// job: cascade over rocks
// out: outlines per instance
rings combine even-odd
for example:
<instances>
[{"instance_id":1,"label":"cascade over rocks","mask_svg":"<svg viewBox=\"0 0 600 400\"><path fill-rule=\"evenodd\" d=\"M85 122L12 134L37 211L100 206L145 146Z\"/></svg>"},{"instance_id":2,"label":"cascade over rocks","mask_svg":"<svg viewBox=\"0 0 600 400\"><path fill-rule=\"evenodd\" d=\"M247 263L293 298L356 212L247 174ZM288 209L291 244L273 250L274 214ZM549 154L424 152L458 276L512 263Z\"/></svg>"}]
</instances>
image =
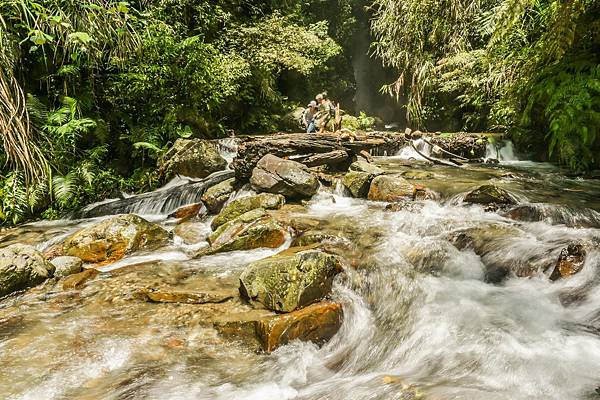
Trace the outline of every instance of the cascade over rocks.
<instances>
[{"instance_id":1,"label":"cascade over rocks","mask_svg":"<svg viewBox=\"0 0 600 400\"><path fill-rule=\"evenodd\" d=\"M237 186L235 178L231 178L209 188L205 192L202 196L201 199L210 213L215 214L219 213L221 209L226 202L230 197L232 193L234 193L237 188Z\"/></svg>"},{"instance_id":2,"label":"cascade over rocks","mask_svg":"<svg viewBox=\"0 0 600 400\"><path fill-rule=\"evenodd\" d=\"M64 254L77 257L87 263L112 263L122 258L127 254L142 249L152 249L164 244L169 240L169 234L161 227L133 214L113 217L102 221L90 227L80 230L65 240L63 246Z\"/></svg>"},{"instance_id":3,"label":"cascade over rocks","mask_svg":"<svg viewBox=\"0 0 600 400\"><path fill-rule=\"evenodd\" d=\"M263 209L259 208L250 211L218 227L216 231L209 235L208 240L211 246L210 248L201 250L196 257L223 252L246 250L250 250L260 248L277 248L283 245L287 237L287 229L279 223Z\"/></svg>"},{"instance_id":4,"label":"cascade over rocks","mask_svg":"<svg viewBox=\"0 0 600 400\"><path fill-rule=\"evenodd\" d=\"M91 218L110 215L137 213L141 210L145 212L153 212L163 214L168 214L177 209L180 205L195 203L199 202L202 195L207 189L234 176L234 171L226 170L215 173L209 177L196 182L192 182L181 185L163 189L109 202L104 202L86 207L74 213L73 217L80 218Z\"/></svg>"},{"instance_id":5,"label":"cascade over rocks","mask_svg":"<svg viewBox=\"0 0 600 400\"><path fill-rule=\"evenodd\" d=\"M56 268L43 257L41 253L31 246L19 244L14 244L0 249L0 298L16 291L22 290L39 284L52 277Z\"/></svg>"},{"instance_id":6,"label":"cascade over rocks","mask_svg":"<svg viewBox=\"0 0 600 400\"><path fill-rule=\"evenodd\" d=\"M521 277L530 277L547 265L549 259L532 259L524 261L507 254L505 249L513 246L520 241L526 240L526 234L515 226L496 223L491 223L485 225L462 229L453 232L449 235L449 239L459 250L472 249L474 253L480 256L485 267L484 276L486 282L499 283L511 274Z\"/></svg>"},{"instance_id":7,"label":"cascade over rocks","mask_svg":"<svg viewBox=\"0 0 600 400\"><path fill-rule=\"evenodd\" d=\"M175 174L195 178L205 178L215 172L223 170L227 167L227 161L221 156L215 143L207 140L195 139L178 139L162 158L160 166L160 170L162 174L167 175Z\"/></svg>"},{"instance_id":8,"label":"cascade over rocks","mask_svg":"<svg viewBox=\"0 0 600 400\"><path fill-rule=\"evenodd\" d=\"M212 221L211 226L214 229L254 209L280 209L285 203L285 197L278 194L262 193L257 195L244 197L237 199L233 201L223 208L219 215Z\"/></svg>"},{"instance_id":9,"label":"cascade over rocks","mask_svg":"<svg viewBox=\"0 0 600 400\"><path fill-rule=\"evenodd\" d=\"M300 248L286 251L275 256L260 260L249 265L240 277L240 292L242 297L262 303L266 307L274 311L283 312L290 312L308 305L325 297L330 293L334 277L342 270L342 263L338 257L318 250L304 250Z\"/></svg>"},{"instance_id":10,"label":"cascade over rocks","mask_svg":"<svg viewBox=\"0 0 600 400\"><path fill-rule=\"evenodd\" d=\"M508 193L507 191L495 185L484 185L466 194L463 202L474 204L478 204L487 205L491 204L506 205L513 205L517 203L513 196Z\"/></svg>"},{"instance_id":11,"label":"cascade over rocks","mask_svg":"<svg viewBox=\"0 0 600 400\"><path fill-rule=\"evenodd\" d=\"M281 194L289 198L309 198L316 194L320 185L318 178L314 175L302 164L289 160L285 160L270 154L263 157L258 163L254 169L250 181L251 185L258 191Z\"/></svg>"}]
</instances>

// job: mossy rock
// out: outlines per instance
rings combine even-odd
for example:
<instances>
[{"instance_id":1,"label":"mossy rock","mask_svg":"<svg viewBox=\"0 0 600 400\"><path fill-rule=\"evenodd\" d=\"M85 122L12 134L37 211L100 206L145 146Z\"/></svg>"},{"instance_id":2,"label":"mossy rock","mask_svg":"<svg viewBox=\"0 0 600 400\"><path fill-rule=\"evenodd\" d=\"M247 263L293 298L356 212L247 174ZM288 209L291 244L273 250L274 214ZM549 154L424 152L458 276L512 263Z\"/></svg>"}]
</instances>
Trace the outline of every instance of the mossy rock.
<instances>
[{"instance_id":1,"label":"mossy rock","mask_svg":"<svg viewBox=\"0 0 600 400\"><path fill-rule=\"evenodd\" d=\"M233 201L224 207L220 214L215 218L211 224L212 229L216 229L222 225L250 211L257 209L280 209L285 203L285 197L278 194L262 193L257 195L240 198Z\"/></svg>"},{"instance_id":2,"label":"mossy rock","mask_svg":"<svg viewBox=\"0 0 600 400\"><path fill-rule=\"evenodd\" d=\"M250 250L260 248L277 248L283 245L287 237L287 228L279 223L263 209L256 209L248 212L242 215L237 218L222 225L214 232L209 236L208 240L211 245L209 249L202 250L198 255L199 256L231 251Z\"/></svg>"},{"instance_id":3,"label":"mossy rock","mask_svg":"<svg viewBox=\"0 0 600 400\"><path fill-rule=\"evenodd\" d=\"M64 255L77 257L87 263L110 263L122 259L125 255L143 248L154 249L168 242L169 236L168 232L158 225L150 222L134 214L113 217L102 221L90 227L80 230L65 240L63 245Z\"/></svg>"},{"instance_id":4,"label":"mossy rock","mask_svg":"<svg viewBox=\"0 0 600 400\"><path fill-rule=\"evenodd\" d=\"M240 277L240 292L243 297L259 302L269 309L280 312L290 312L306 306L324 298L330 293L334 277L342 270L342 263L337 256L317 250L308 250L295 253L288 250L287 252L255 262L249 265Z\"/></svg>"},{"instance_id":5,"label":"mossy rock","mask_svg":"<svg viewBox=\"0 0 600 400\"><path fill-rule=\"evenodd\" d=\"M0 298L16 291L22 290L39 284L52 277L55 270L55 267L45 259L41 253L31 246L19 244L14 244L7 247L0 249Z\"/></svg>"},{"instance_id":6,"label":"mossy rock","mask_svg":"<svg viewBox=\"0 0 600 400\"><path fill-rule=\"evenodd\" d=\"M211 187L205 191L201 198L202 201L210 213L215 214L220 212L222 208L225 203L229 198L233 192L237 189L237 186L235 178L231 178Z\"/></svg>"},{"instance_id":7,"label":"mossy rock","mask_svg":"<svg viewBox=\"0 0 600 400\"><path fill-rule=\"evenodd\" d=\"M371 183L374 178L373 174L365 172L357 172L351 171L346 174L343 179L343 183L345 187L349 190L353 197L358 198L366 198L368 195Z\"/></svg>"}]
</instances>

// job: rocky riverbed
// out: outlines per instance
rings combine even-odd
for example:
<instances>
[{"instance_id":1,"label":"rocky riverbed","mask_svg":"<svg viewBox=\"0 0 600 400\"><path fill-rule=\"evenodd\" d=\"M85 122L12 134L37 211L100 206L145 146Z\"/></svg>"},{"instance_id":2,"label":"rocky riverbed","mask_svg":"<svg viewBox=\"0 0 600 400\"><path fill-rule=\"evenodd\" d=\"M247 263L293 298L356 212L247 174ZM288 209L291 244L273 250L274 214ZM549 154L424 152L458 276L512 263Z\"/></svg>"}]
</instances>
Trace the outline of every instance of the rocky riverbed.
<instances>
[{"instance_id":1,"label":"rocky riverbed","mask_svg":"<svg viewBox=\"0 0 600 400\"><path fill-rule=\"evenodd\" d=\"M487 163L434 164L432 160L454 157L436 151L435 145L463 158L481 159L486 153L484 136L432 137L424 159L409 144L420 135L406 134L375 133L356 138L292 135L243 140L229 171L220 171L227 164L214 142L178 142L162 165L165 175L191 175L157 192L89 207L74 217L92 217L26 225L0 233L0 353L2 395L9 399L123 399L128 398L211 399L592 399L600 382L600 304L597 297L600 233L600 182L570 178L552 165L511 160Z\"/></svg>"}]
</instances>

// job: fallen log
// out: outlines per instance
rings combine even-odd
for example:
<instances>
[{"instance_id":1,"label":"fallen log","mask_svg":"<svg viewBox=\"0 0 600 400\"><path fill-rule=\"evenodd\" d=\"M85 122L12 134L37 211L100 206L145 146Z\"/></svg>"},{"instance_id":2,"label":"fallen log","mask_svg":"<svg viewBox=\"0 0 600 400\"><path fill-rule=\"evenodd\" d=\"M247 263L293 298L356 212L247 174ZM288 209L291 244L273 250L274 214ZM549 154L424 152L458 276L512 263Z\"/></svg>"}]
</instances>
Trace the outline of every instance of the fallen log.
<instances>
[{"instance_id":1,"label":"fallen log","mask_svg":"<svg viewBox=\"0 0 600 400\"><path fill-rule=\"evenodd\" d=\"M448 166L455 167L459 167L463 166L461 164L457 164L453 162L440 159L429 156L428 156L423 153L411 142L411 146L420 156L429 161L435 164Z\"/></svg>"},{"instance_id":2,"label":"fallen log","mask_svg":"<svg viewBox=\"0 0 600 400\"><path fill-rule=\"evenodd\" d=\"M326 159L337 159L344 151L351 160L362 151L373 152L379 154L385 153L392 154L407 144L404 134L398 133L376 132L370 132L366 134L357 134L352 142L342 140L340 136L333 134L285 134L248 138L241 142L238 148L238 154L231 165L240 180L247 180L251 175L254 168L260 159L267 154L271 154L281 158L297 159L303 157L306 162L321 162ZM322 158L318 156L327 153L331 154ZM332 158L333 154L337 156Z\"/></svg>"},{"instance_id":3,"label":"fallen log","mask_svg":"<svg viewBox=\"0 0 600 400\"><path fill-rule=\"evenodd\" d=\"M335 150L335 151L307 156L290 157L290 159L301 163L309 167L314 167L324 165L336 165L349 160L349 155L347 151L343 150Z\"/></svg>"}]
</instances>

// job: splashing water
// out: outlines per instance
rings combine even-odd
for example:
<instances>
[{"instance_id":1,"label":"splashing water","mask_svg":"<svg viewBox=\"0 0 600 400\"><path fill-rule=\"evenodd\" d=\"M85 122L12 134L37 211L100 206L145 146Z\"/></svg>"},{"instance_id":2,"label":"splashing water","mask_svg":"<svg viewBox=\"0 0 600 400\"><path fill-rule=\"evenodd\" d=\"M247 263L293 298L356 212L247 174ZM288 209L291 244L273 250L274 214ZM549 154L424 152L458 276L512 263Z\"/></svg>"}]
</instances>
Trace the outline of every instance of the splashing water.
<instances>
[{"instance_id":1,"label":"splashing water","mask_svg":"<svg viewBox=\"0 0 600 400\"><path fill-rule=\"evenodd\" d=\"M510 141L504 141L500 144L494 143L488 143L487 146L485 159L495 159L501 162L508 163L518 161L520 161L518 157L515 154L514 148L514 144Z\"/></svg>"},{"instance_id":2,"label":"splashing water","mask_svg":"<svg viewBox=\"0 0 600 400\"><path fill-rule=\"evenodd\" d=\"M403 160L415 160L426 161L426 160L419 152L423 154L427 156L431 156L431 146L422 139L418 139L413 142L414 147L420 151L418 152L411 146L406 146L398 151L396 158Z\"/></svg>"},{"instance_id":3,"label":"splashing water","mask_svg":"<svg viewBox=\"0 0 600 400\"><path fill-rule=\"evenodd\" d=\"M113 265L105 266L103 273L79 290L68 291L49 285L0 301L0 392L5 399L83 399L340 400L468 399L473 400L585 400L597 398L595 390L600 383L600 203L600 183L571 179L546 166L503 165L499 166L468 166L463 169L429 166L432 177L417 182L442 193L437 201L422 201L395 212L385 210L386 204L348 197L340 181L331 189L324 188L299 211L299 217L311 221L314 230L337 234L345 245L346 270L335 280L333 298L344 305L344 322L336 337L321 347L308 343L293 342L269 355L257 354L238 342L223 338L205 319L207 311L199 305L146 303L131 295L141 287L209 285L214 290L224 287L237 289L239 274L250 263L291 246L291 238L279 249L261 249L191 258L210 232L210 219L175 226L163 217L156 218L166 229L176 229L173 242L157 251L133 254ZM93 220L31 224L1 234L2 245L18 240L44 246ZM490 183L499 184L523 203L499 212L486 212L483 206L462 204L459 200L474 187ZM586 244L588 251L581 273L552 283L548 277L562 249L573 242ZM488 270L501 267L512 271L502 283L486 283ZM376 161L390 173L407 169L393 157ZM192 245L184 238L191 230L199 234ZM246 187L237 196L252 194Z\"/></svg>"}]
</instances>

